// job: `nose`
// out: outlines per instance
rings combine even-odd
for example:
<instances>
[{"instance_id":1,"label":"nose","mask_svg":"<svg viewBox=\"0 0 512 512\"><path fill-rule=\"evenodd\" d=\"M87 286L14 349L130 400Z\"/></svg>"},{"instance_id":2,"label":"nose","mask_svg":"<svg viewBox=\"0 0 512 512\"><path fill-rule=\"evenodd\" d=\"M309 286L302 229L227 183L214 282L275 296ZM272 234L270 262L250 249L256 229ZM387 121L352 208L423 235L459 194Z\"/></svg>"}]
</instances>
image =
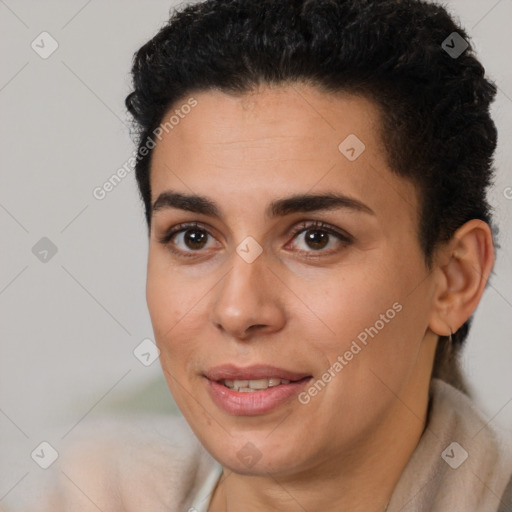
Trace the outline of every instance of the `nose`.
<instances>
[{"instance_id":1,"label":"nose","mask_svg":"<svg viewBox=\"0 0 512 512\"><path fill-rule=\"evenodd\" d=\"M286 319L284 303L283 285L268 265L264 253L250 264L234 252L232 260L232 266L215 290L214 301L210 316L210 320L216 328L233 338L246 341L257 333L268 334L282 330Z\"/></svg>"}]
</instances>

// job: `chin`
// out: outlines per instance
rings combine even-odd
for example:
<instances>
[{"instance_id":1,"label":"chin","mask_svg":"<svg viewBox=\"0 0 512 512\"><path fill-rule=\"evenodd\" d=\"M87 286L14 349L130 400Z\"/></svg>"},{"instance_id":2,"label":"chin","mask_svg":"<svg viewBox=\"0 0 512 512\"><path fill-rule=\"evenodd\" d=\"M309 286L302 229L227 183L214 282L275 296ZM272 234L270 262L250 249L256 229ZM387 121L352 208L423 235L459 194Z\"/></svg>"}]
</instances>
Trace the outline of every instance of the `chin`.
<instances>
[{"instance_id":1,"label":"chin","mask_svg":"<svg viewBox=\"0 0 512 512\"><path fill-rule=\"evenodd\" d=\"M205 446L215 459L225 468L238 474L257 476L266 476L270 474L281 476L296 473L300 462L297 457L298 451L295 444L291 443L287 445L284 439L277 445L265 439L268 434L263 432L261 436L245 436L237 441L229 440L227 446L220 445L213 440Z\"/></svg>"}]
</instances>

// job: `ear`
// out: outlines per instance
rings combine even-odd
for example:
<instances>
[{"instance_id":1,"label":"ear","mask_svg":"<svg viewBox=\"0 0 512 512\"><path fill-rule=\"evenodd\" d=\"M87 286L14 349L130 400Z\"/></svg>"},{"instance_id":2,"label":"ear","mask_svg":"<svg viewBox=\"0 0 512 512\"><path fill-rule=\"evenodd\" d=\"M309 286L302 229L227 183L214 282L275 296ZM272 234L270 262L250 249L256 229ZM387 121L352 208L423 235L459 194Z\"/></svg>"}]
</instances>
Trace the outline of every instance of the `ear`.
<instances>
[{"instance_id":1,"label":"ear","mask_svg":"<svg viewBox=\"0 0 512 512\"><path fill-rule=\"evenodd\" d=\"M455 232L451 240L440 249L437 256L434 270L436 286L429 325L430 329L438 335L447 336L451 333L455 333L473 313L481 299L486 283L494 265L494 249L492 233L489 225L481 220L473 219L462 226Z\"/></svg>"}]
</instances>

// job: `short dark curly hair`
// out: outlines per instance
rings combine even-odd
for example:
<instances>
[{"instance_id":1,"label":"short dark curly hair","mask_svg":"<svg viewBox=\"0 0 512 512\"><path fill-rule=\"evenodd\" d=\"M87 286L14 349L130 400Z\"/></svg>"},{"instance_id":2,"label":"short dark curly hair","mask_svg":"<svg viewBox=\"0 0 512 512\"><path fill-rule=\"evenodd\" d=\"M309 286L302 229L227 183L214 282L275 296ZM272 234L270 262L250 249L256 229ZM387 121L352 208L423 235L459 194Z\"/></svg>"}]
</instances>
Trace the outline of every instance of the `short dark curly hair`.
<instances>
[{"instance_id":1,"label":"short dark curly hair","mask_svg":"<svg viewBox=\"0 0 512 512\"><path fill-rule=\"evenodd\" d=\"M441 244L449 240L458 228L471 219L480 219L491 225L491 210L485 194L493 178L493 155L497 141L497 131L488 109L496 94L496 85L484 77L485 70L475 56L469 37L442 6L417 0L208 0L174 9L166 25L134 54L132 71L133 89L124 102L133 116L139 149L135 172L149 231L151 227L150 151L147 144L171 108L190 93L215 89L232 94L245 94L260 85L306 83L326 92L344 92L362 95L375 102L381 114L381 133L389 166L397 175L407 178L416 185L420 195L420 217L418 237L428 269L432 267L434 251ZM458 356L471 324L471 317L451 338L440 336L432 374L468 392L459 367ZM448 53L446 45L454 47L454 31L458 34L457 43L468 47L458 56Z\"/></svg>"}]
</instances>

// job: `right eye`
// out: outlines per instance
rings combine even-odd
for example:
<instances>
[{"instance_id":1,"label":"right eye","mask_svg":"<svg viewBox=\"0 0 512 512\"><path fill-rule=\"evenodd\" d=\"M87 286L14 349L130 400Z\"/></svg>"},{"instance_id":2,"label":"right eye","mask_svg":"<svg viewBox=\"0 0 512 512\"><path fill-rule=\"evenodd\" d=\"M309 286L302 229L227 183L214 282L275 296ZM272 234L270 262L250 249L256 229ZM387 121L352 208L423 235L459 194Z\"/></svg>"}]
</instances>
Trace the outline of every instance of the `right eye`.
<instances>
[{"instance_id":1,"label":"right eye","mask_svg":"<svg viewBox=\"0 0 512 512\"><path fill-rule=\"evenodd\" d=\"M208 248L208 237L213 238L213 237L202 224L196 222L179 224L170 229L163 237L158 240L161 244L165 245L171 252L179 256L188 257L194 256L203 249Z\"/></svg>"}]
</instances>

